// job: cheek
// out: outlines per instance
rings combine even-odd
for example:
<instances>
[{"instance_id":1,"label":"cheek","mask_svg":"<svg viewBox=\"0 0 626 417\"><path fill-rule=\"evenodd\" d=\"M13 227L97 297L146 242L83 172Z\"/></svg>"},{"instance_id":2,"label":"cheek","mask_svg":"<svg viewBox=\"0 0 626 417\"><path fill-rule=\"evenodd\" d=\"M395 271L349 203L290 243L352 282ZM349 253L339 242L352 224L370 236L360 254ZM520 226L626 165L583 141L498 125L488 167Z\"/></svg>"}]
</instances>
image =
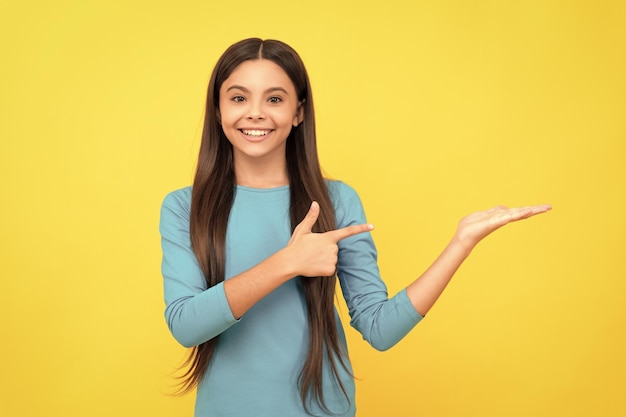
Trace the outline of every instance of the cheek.
<instances>
[{"instance_id":1,"label":"cheek","mask_svg":"<svg viewBox=\"0 0 626 417\"><path fill-rule=\"evenodd\" d=\"M232 127L232 124L229 128L229 125L223 123L222 127L222 131L227 140L232 144L230 145L235 145L238 141L238 136L239 132Z\"/></svg>"},{"instance_id":2,"label":"cheek","mask_svg":"<svg viewBox=\"0 0 626 417\"><path fill-rule=\"evenodd\" d=\"M219 100L219 107L217 110L219 123L226 127L230 125L240 117L241 109L235 106L233 106L231 102L227 100Z\"/></svg>"},{"instance_id":3,"label":"cheek","mask_svg":"<svg viewBox=\"0 0 626 417\"><path fill-rule=\"evenodd\" d=\"M297 116L294 115L294 112L284 110L279 113L274 114L273 119L281 124L288 125L286 124L292 125L297 122Z\"/></svg>"},{"instance_id":4,"label":"cheek","mask_svg":"<svg viewBox=\"0 0 626 417\"><path fill-rule=\"evenodd\" d=\"M238 119L238 118L237 114L227 107L222 110L221 110L218 115L218 121L219 119L221 125L225 128L232 127L232 126Z\"/></svg>"}]
</instances>

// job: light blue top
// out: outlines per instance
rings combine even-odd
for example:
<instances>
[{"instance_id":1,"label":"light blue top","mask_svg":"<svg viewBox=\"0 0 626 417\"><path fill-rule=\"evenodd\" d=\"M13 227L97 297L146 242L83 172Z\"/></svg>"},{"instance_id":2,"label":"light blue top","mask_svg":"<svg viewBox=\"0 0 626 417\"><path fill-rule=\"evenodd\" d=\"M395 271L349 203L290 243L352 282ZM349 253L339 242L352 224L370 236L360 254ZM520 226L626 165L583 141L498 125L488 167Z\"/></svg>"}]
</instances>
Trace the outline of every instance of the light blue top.
<instances>
[{"instance_id":1,"label":"light blue top","mask_svg":"<svg viewBox=\"0 0 626 417\"><path fill-rule=\"evenodd\" d=\"M234 318L227 301L222 283L209 289L191 247L189 233L191 186L168 194L162 205L160 228L163 252L162 271L164 279L165 317L173 336L184 346L192 347L220 335L208 373L198 387L195 412L195 417L290 417L307 416L301 403L297 381L308 347L308 336L306 306L299 278L290 280L257 303L239 321ZM375 349L383 350L391 348L422 319L409 301L405 289L389 300L386 287L380 278L375 247L370 233L363 233L340 241L337 270L342 291L348 306L352 324ZM244 272L287 245L291 234L289 215L289 187L255 189L237 186L228 224L226 242L226 280ZM352 188L338 181L327 182L335 209L337 227L367 223L359 197ZM349 405L328 370L324 393L327 406L338 416L355 416L354 381L339 365L343 383L350 397ZM339 318L336 314L341 343L345 346L345 336ZM325 416L323 412L312 405L316 415Z\"/></svg>"}]
</instances>

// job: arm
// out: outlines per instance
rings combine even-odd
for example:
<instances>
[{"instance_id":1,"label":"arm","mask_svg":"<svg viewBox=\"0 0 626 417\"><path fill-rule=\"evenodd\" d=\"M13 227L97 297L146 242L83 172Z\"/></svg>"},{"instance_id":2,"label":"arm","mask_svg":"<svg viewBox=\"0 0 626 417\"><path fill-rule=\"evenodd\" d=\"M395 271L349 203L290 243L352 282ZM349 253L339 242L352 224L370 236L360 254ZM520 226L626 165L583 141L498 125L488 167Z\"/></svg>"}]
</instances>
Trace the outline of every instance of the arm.
<instances>
[{"instance_id":1,"label":"arm","mask_svg":"<svg viewBox=\"0 0 626 417\"><path fill-rule=\"evenodd\" d=\"M455 272L479 241L493 231L507 223L547 211L549 205L509 210L501 207L467 216L459 223L459 227L453 239L433 264L424 272L420 278L391 298L388 298L387 289L380 276L377 264L377 252L370 234L361 234L339 242L340 254L337 269L344 297L348 306L352 324L373 347L379 350L386 350L403 338L426 314L443 291ZM337 184L335 188L338 227L365 222L365 215L359 197L351 188L344 184Z\"/></svg>"},{"instance_id":2,"label":"arm","mask_svg":"<svg viewBox=\"0 0 626 417\"><path fill-rule=\"evenodd\" d=\"M497 229L509 223L528 218L537 214L544 213L552 208L548 205L542 205L510 209L500 206L481 212L474 213L462 219L452 240L429 268L416 280L407 287L407 294L416 310L423 316L427 313L441 294L454 274L476 245L484 238Z\"/></svg>"},{"instance_id":3,"label":"arm","mask_svg":"<svg viewBox=\"0 0 626 417\"><path fill-rule=\"evenodd\" d=\"M187 188L170 193L162 203L159 228L162 248L162 268L165 305L165 319L172 334L179 343L186 347L196 346L216 336L237 322L228 305L223 283L208 288L203 274L192 250L189 235L189 204L191 197L191 189Z\"/></svg>"},{"instance_id":4,"label":"arm","mask_svg":"<svg viewBox=\"0 0 626 417\"><path fill-rule=\"evenodd\" d=\"M377 261L377 251L370 233L362 233L339 242L339 260L337 266L337 272L343 295L349 310L351 324L373 348L383 351L389 349L404 337L422 318L411 303L404 289L390 298L385 284L381 278ZM365 214L359 196L352 188L342 182L331 182L329 186L335 207L338 227L365 222Z\"/></svg>"}]
</instances>

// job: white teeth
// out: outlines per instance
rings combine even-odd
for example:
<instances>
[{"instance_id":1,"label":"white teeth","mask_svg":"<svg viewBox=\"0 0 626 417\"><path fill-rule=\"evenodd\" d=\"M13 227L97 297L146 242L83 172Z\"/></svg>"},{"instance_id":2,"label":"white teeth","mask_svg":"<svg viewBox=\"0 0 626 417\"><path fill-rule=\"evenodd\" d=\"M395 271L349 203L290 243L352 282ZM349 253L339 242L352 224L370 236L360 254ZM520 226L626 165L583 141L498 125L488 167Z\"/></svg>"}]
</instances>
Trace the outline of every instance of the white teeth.
<instances>
[{"instance_id":1,"label":"white teeth","mask_svg":"<svg viewBox=\"0 0 626 417\"><path fill-rule=\"evenodd\" d=\"M242 130L242 131L245 135L252 136L263 136L268 134L270 132L267 130Z\"/></svg>"}]
</instances>

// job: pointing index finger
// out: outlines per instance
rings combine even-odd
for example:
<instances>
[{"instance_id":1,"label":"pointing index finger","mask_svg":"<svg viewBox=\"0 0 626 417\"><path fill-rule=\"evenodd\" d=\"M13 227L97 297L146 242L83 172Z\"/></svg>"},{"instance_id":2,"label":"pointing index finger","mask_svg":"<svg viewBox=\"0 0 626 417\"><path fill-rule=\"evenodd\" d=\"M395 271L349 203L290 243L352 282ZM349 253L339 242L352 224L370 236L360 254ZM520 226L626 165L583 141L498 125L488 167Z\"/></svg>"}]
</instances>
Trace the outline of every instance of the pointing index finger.
<instances>
[{"instance_id":1,"label":"pointing index finger","mask_svg":"<svg viewBox=\"0 0 626 417\"><path fill-rule=\"evenodd\" d=\"M361 224L359 225L355 225L349 226L339 229L331 231L325 233L332 238L336 242L355 235L371 231L375 227L371 224Z\"/></svg>"}]
</instances>

